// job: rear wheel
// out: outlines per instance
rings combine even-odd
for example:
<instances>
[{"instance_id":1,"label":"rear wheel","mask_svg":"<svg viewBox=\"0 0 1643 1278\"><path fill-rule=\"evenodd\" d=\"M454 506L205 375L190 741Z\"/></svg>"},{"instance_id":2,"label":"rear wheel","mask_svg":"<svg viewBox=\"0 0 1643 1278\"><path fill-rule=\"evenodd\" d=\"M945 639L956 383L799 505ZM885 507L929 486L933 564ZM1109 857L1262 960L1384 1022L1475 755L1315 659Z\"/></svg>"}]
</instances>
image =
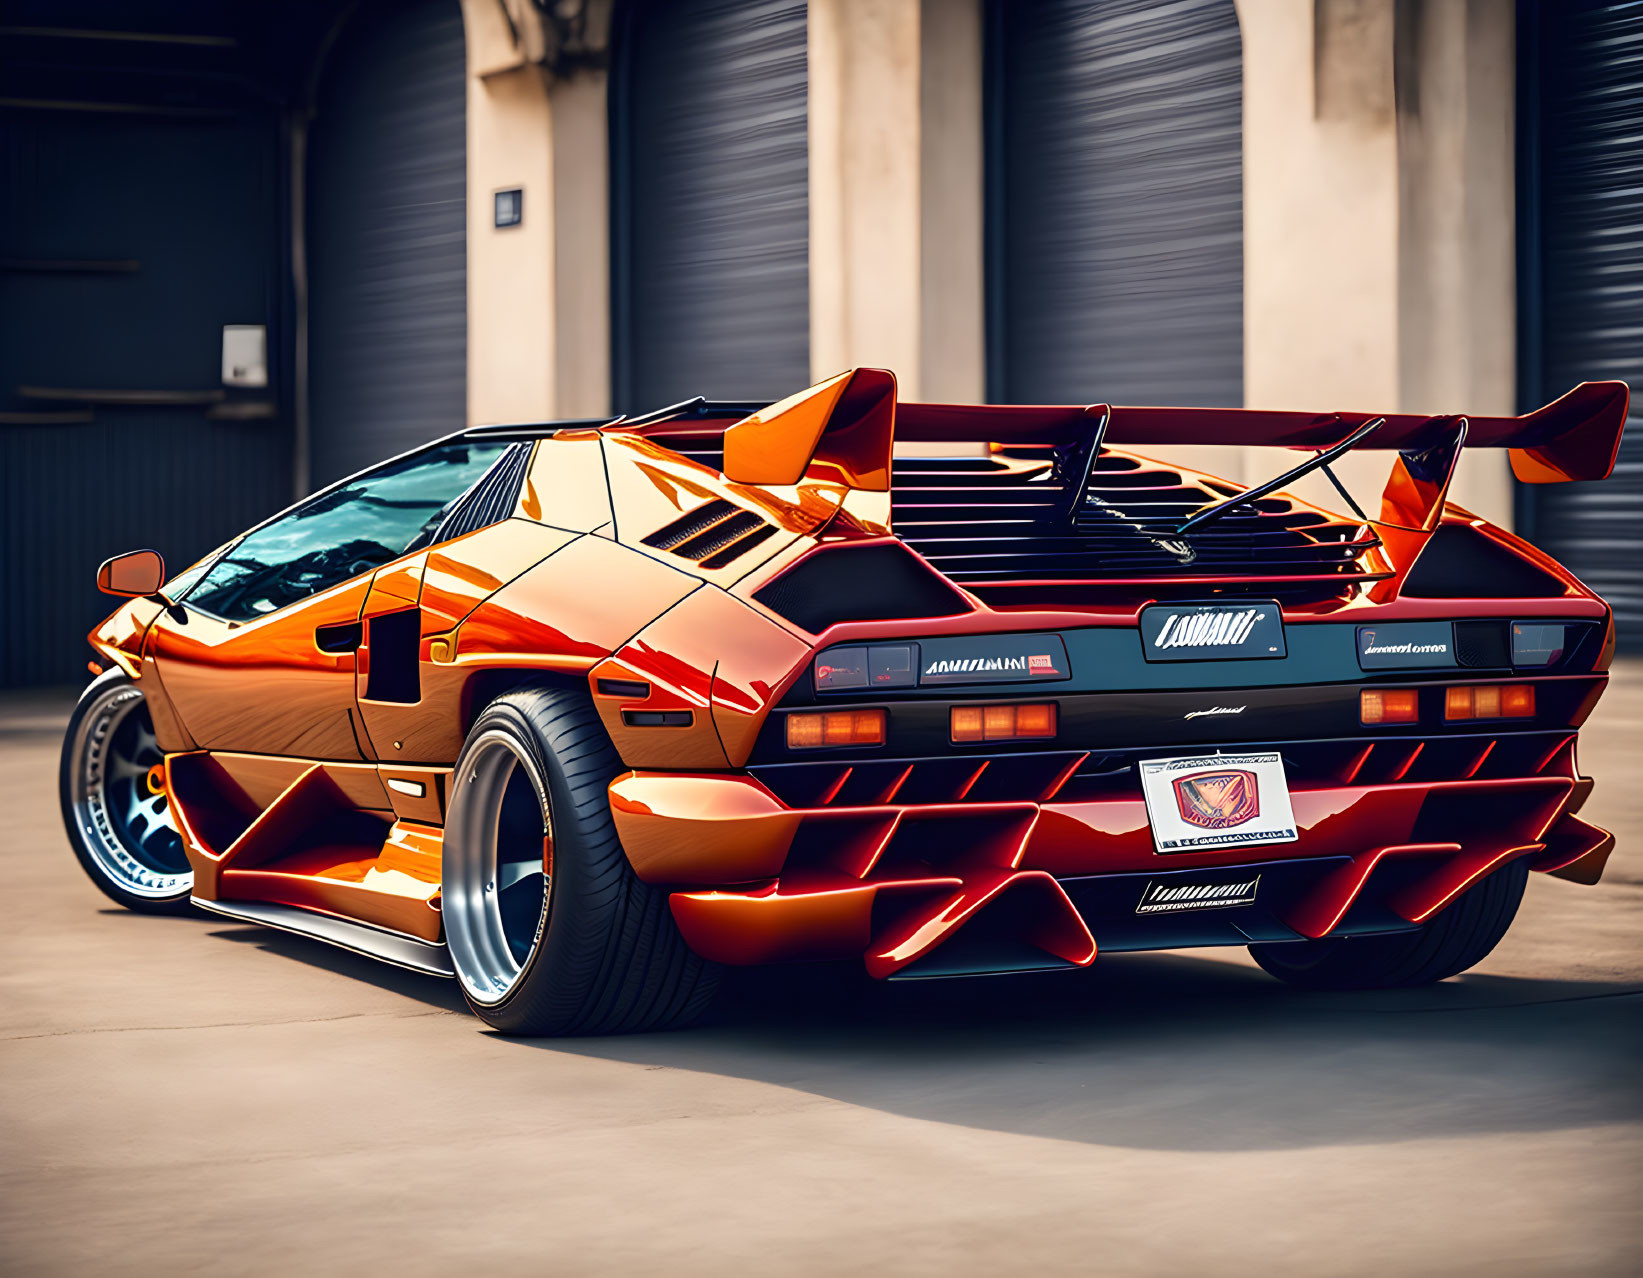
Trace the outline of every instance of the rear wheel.
<instances>
[{"instance_id":1,"label":"rear wheel","mask_svg":"<svg viewBox=\"0 0 1643 1278\"><path fill-rule=\"evenodd\" d=\"M507 1033L526 1035L617 1033L673 1027L692 1019L711 999L718 970L691 952L676 929L665 893L639 881L616 837L606 789L621 765L585 692L539 688L512 692L492 702L477 718L455 768L445 833L441 900L448 945L466 1001L485 1024Z\"/></svg>"},{"instance_id":2,"label":"rear wheel","mask_svg":"<svg viewBox=\"0 0 1643 1278\"><path fill-rule=\"evenodd\" d=\"M174 913L187 911L193 878L182 840L172 819L163 785L163 761L141 685L116 669L96 678L83 693L68 723L60 766L60 796L66 831L80 864L94 884L117 903L136 911Z\"/></svg>"},{"instance_id":3,"label":"rear wheel","mask_svg":"<svg viewBox=\"0 0 1643 1278\"><path fill-rule=\"evenodd\" d=\"M1291 984L1312 989L1353 989L1411 987L1432 984L1467 970L1488 955L1504 935L1516 915L1528 875L1527 859L1518 859L1481 880L1417 930L1384 935L1263 944L1248 947L1253 958L1267 972Z\"/></svg>"}]
</instances>

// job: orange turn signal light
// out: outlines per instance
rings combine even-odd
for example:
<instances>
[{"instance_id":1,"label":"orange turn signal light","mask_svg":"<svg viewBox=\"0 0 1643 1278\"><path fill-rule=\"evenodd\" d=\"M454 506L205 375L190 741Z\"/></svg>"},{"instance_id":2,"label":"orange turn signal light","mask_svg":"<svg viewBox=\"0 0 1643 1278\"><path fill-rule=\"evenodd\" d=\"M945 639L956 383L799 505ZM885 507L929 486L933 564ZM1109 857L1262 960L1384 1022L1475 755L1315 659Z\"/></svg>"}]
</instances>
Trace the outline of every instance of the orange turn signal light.
<instances>
[{"instance_id":1,"label":"orange turn signal light","mask_svg":"<svg viewBox=\"0 0 1643 1278\"><path fill-rule=\"evenodd\" d=\"M1417 690L1413 689L1393 689L1389 690L1365 689L1360 694L1360 720L1365 725L1389 723L1417 723L1419 718Z\"/></svg>"},{"instance_id":2,"label":"orange turn signal light","mask_svg":"<svg viewBox=\"0 0 1643 1278\"><path fill-rule=\"evenodd\" d=\"M976 706L954 706L950 713L950 737L953 742L960 743L1015 739L1045 739L1054 737L1057 729L1056 706L1052 703L1035 703Z\"/></svg>"},{"instance_id":3,"label":"orange turn signal light","mask_svg":"<svg viewBox=\"0 0 1643 1278\"><path fill-rule=\"evenodd\" d=\"M1535 713L1535 690L1533 685L1497 685L1454 686L1447 689L1445 703L1445 720L1456 720L1533 717Z\"/></svg>"},{"instance_id":4,"label":"orange turn signal light","mask_svg":"<svg viewBox=\"0 0 1643 1278\"><path fill-rule=\"evenodd\" d=\"M885 743L887 715L883 709L790 713L786 719L786 742L789 749L847 746L876 746Z\"/></svg>"}]
</instances>

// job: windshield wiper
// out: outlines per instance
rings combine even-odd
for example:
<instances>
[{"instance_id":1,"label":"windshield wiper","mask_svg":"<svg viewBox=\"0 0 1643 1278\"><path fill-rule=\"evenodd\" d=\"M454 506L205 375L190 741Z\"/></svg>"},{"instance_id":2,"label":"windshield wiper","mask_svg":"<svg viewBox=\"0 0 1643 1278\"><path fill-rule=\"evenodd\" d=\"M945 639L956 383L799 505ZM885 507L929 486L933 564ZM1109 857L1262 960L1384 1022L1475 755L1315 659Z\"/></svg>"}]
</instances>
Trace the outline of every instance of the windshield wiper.
<instances>
[{"instance_id":1,"label":"windshield wiper","mask_svg":"<svg viewBox=\"0 0 1643 1278\"><path fill-rule=\"evenodd\" d=\"M1337 488L1344 492L1339 480L1328 469L1329 463L1352 449L1385 423L1385 418L1376 418L1367 422L1338 444L1320 452L1307 461L1261 484L1199 510L1176 528L1177 537L1216 519L1241 505L1249 503L1287 486L1296 480L1320 468L1324 469ZM1366 518L1349 496L1348 500L1360 517Z\"/></svg>"}]
</instances>

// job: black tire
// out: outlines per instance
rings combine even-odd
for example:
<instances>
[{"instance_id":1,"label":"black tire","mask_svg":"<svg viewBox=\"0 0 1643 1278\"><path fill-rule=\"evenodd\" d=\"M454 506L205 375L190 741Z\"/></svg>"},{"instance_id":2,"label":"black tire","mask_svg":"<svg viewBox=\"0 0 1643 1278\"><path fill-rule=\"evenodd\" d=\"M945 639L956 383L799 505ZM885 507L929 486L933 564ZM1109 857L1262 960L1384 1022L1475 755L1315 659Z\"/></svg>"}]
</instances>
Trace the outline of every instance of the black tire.
<instances>
[{"instance_id":1,"label":"black tire","mask_svg":"<svg viewBox=\"0 0 1643 1278\"><path fill-rule=\"evenodd\" d=\"M1479 881L1417 930L1384 935L1251 945L1248 952L1267 973L1301 988L1335 990L1428 986L1469 969L1489 954L1509 929L1523 895L1528 873L1528 860L1520 858Z\"/></svg>"},{"instance_id":2,"label":"black tire","mask_svg":"<svg viewBox=\"0 0 1643 1278\"><path fill-rule=\"evenodd\" d=\"M465 998L477 1017L496 1030L521 1036L623 1033L677 1027L696 1017L713 997L719 970L688 949L674 922L666 893L639 881L619 843L610 813L607 788L622 766L585 691L538 687L509 692L491 703L477 716L455 768L446 825L442 897L448 943ZM522 875L507 881L531 853L529 822L546 817L549 872L540 888L535 921L504 898L528 883ZM533 793L540 810L520 818L526 794ZM506 914L514 920L511 933L491 934ZM505 861L505 839L525 853Z\"/></svg>"},{"instance_id":3,"label":"black tire","mask_svg":"<svg viewBox=\"0 0 1643 1278\"><path fill-rule=\"evenodd\" d=\"M192 878L181 838L171 821L165 796L146 787L146 768L162 761L140 683L115 668L99 676L83 692L67 724L59 771L60 800L67 836L82 869L99 890L126 909L145 913L182 914L190 912Z\"/></svg>"}]
</instances>

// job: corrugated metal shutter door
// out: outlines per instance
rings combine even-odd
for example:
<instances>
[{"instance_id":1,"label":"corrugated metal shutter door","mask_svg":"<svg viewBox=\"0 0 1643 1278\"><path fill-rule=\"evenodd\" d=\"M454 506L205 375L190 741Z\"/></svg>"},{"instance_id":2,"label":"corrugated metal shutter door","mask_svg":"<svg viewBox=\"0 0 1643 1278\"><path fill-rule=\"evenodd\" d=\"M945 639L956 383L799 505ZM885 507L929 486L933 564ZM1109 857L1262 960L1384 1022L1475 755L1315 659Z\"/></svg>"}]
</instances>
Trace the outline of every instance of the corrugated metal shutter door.
<instances>
[{"instance_id":1,"label":"corrugated metal shutter door","mask_svg":"<svg viewBox=\"0 0 1643 1278\"><path fill-rule=\"evenodd\" d=\"M632 5L622 14L614 93L615 396L620 409L649 409L699 394L727 399L774 399L809 384L808 189L806 7L802 0L662 0Z\"/></svg>"},{"instance_id":2,"label":"corrugated metal shutter door","mask_svg":"<svg viewBox=\"0 0 1643 1278\"><path fill-rule=\"evenodd\" d=\"M1239 406L1243 401L1241 36L1232 0L1038 0L1028 4L995 0L989 168L991 395L1004 401Z\"/></svg>"},{"instance_id":3,"label":"corrugated metal shutter door","mask_svg":"<svg viewBox=\"0 0 1643 1278\"><path fill-rule=\"evenodd\" d=\"M1605 482L1534 487L1533 537L1615 607L1622 646L1643 652L1643 140L1643 5L1568 4L1542 7L1540 176L1542 335L1540 394L1551 399L1583 380L1622 379L1633 387L1632 414L1614 475Z\"/></svg>"},{"instance_id":4,"label":"corrugated metal shutter door","mask_svg":"<svg viewBox=\"0 0 1643 1278\"><path fill-rule=\"evenodd\" d=\"M378 6L351 19L326 64L310 140L308 257L310 282L311 474L315 487L466 424L466 81L463 24L458 0L418 0L410 5Z\"/></svg>"},{"instance_id":5,"label":"corrugated metal shutter door","mask_svg":"<svg viewBox=\"0 0 1643 1278\"><path fill-rule=\"evenodd\" d=\"M84 683L90 650L82 637L119 602L95 591L96 565L112 554L140 547L157 548L173 573L291 500L291 418L284 397L276 270L280 204L275 121L269 116L149 118L140 113L0 111L0 243L11 268L0 273L0 471L0 686ZM269 325L272 387L229 393L229 400L271 406L274 416L234 420L208 415L210 405L77 404L73 391L209 392L220 385L221 328L226 323ZM67 398L27 398L22 387L48 388ZM66 260L85 262L82 269L49 269Z\"/></svg>"}]
</instances>

